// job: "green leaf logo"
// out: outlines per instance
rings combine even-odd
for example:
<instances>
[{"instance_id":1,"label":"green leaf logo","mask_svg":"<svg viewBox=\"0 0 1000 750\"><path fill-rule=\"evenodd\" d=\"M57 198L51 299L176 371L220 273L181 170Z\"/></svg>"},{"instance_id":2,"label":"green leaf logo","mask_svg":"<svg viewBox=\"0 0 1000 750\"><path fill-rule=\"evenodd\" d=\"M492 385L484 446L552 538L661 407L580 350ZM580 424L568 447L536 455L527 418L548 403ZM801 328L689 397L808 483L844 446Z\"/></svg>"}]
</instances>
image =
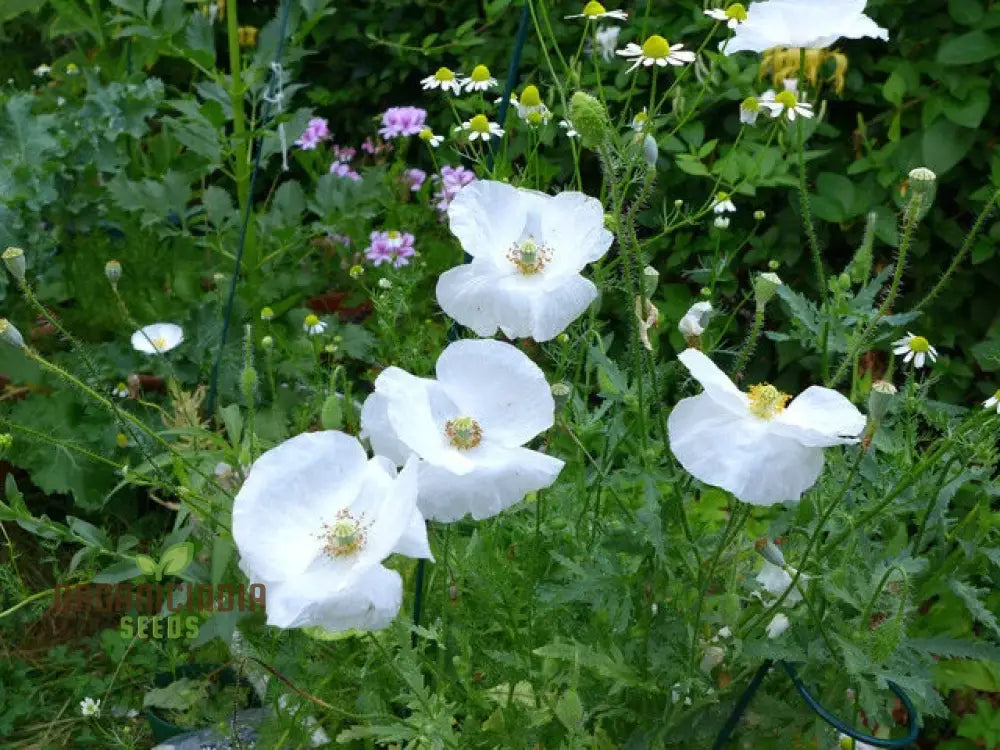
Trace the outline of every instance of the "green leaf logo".
<instances>
[{"instance_id":1,"label":"green leaf logo","mask_svg":"<svg viewBox=\"0 0 1000 750\"><path fill-rule=\"evenodd\" d=\"M151 556L140 554L136 556L135 561L140 570L147 575L154 575L156 572L158 567L156 562Z\"/></svg>"},{"instance_id":2,"label":"green leaf logo","mask_svg":"<svg viewBox=\"0 0 1000 750\"><path fill-rule=\"evenodd\" d=\"M165 551L158 563L154 558L144 554L136 555L135 562L143 574L154 576L158 583L164 575L175 575L184 571L192 561L194 556L194 545L190 542L182 542L171 546Z\"/></svg>"}]
</instances>

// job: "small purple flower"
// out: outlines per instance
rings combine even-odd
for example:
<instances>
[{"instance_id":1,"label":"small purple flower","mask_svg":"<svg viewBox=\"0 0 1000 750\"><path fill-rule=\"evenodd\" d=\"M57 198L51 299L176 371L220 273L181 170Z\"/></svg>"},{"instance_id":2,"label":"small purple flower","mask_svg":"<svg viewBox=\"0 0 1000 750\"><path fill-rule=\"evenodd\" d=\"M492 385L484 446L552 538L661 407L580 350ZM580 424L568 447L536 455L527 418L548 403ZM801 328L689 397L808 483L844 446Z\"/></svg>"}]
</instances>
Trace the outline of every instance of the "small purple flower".
<instances>
[{"instance_id":1,"label":"small purple flower","mask_svg":"<svg viewBox=\"0 0 1000 750\"><path fill-rule=\"evenodd\" d=\"M298 140L294 144L305 150L314 150L320 142L330 137L330 133L327 120L323 118L312 118L308 123L305 130Z\"/></svg>"},{"instance_id":2,"label":"small purple flower","mask_svg":"<svg viewBox=\"0 0 1000 750\"><path fill-rule=\"evenodd\" d=\"M441 168L441 174L433 176L434 181L440 184L440 189L433 195L437 209L443 213L447 211L448 207L461 188L477 180L475 173L463 166L453 167L446 165Z\"/></svg>"},{"instance_id":3,"label":"small purple flower","mask_svg":"<svg viewBox=\"0 0 1000 750\"><path fill-rule=\"evenodd\" d=\"M378 132L384 138L388 139L419 134L424 129L427 112L423 109L414 107L391 107L382 116L382 127Z\"/></svg>"},{"instance_id":4,"label":"small purple flower","mask_svg":"<svg viewBox=\"0 0 1000 750\"><path fill-rule=\"evenodd\" d=\"M357 152L355 148L351 147L346 147L338 145L334 145L332 150L334 157L337 161L349 162L355 158Z\"/></svg>"},{"instance_id":5,"label":"small purple flower","mask_svg":"<svg viewBox=\"0 0 1000 750\"><path fill-rule=\"evenodd\" d=\"M414 236L409 233L402 233L394 230L381 232L373 231L370 236L370 244L365 250L365 256L377 266L390 261L394 267L398 268L409 264L409 259L415 254L414 243Z\"/></svg>"},{"instance_id":6,"label":"small purple flower","mask_svg":"<svg viewBox=\"0 0 1000 750\"><path fill-rule=\"evenodd\" d=\"M409 187L411 191L416 192L420 190L428 176L423 170L416 168L412 168L404 171L400 176L400 181Z\"/></svg>"},{"instance_id":7,"label":"small purple flower","mask_svg":"<svg viewBox=\"0 0 1000 750\"><path fill-rule=\"evenodd\" d=\"M330 173L356 181L361 179L360 174L354 170L346 163L338 161L334 161L331 165L329 171Z\"/></svg>"}]
</instances>

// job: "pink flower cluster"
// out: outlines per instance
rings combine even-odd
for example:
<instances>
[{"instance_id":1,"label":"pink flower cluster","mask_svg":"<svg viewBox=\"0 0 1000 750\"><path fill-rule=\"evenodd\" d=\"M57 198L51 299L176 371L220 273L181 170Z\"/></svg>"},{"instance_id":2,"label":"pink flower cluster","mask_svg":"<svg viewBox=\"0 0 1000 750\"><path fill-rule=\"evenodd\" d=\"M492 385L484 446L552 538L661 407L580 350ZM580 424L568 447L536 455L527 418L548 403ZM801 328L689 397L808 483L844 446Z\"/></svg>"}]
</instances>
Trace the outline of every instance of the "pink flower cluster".
<instances>
[{"instance_id":1,"label":"pink flower cluster","mask_svg":"<svg viewBox=\"0 0 1000 750\"><path fill-rule=\"evenodd\" d=\"M435 175L433 179L441 188L433 195L437 209L443 213L447 211L448 207L461 188L477 180L475 173L463 166L453 167L447 165L442 167L440 176Z\"/></svg>"},{"instance_id":2,"label":"pink flower cluster","mask_svg":"<svg viewBox=\"0 0 1000 750\"><path fill-rule=\"evenodd\" d=\"M427 113L423 108L409 107L393 107L386 110L382 117L382 127L378 132L384 138L389 139L419 134L424 129Z\"/></svg>"},{"instance_id":3,"label":"pink flower cluster","mask_svg":"<svg viewBox=\"0 0 1000 750\"><path fill-rule=\"evenodd\" d=\"M392 152L392 145L389 143L380 142L377 144L369 137L361 144L361 149L366 153L375 156L385 152Z\"/></svg>"},{"instance_id":4,"label":"pink flower cluster","mask_svg":"<svg viewBox=\"0 0 1000 750\"><path fill-rule=\"evenodd\" d=\"M362 179L359 173L351 168L346 162L338 161L334 161L330 167L329 172L336 175L356 181Z\"/></svg>"},{"instance_id":5,"label":"pink flower cluster","mask_svg":"<svg viewBox=\"0 0 1000 750\"><path fill-rule=\"evenodd\" d=\"M409 264L409 259L415 254L414 243L414 236L409 233L394 231L373 231L370 236L370 244L365 250L365 257L377 266L390 261L394 267L398 268Z\"/></svg>"},{"instance_id":6,"label":"pink flower cluster","mask_svg":"<svg viewBox=\"0 0 1000 750\"><path fill-rule=\"evenodd\" d=\"M334 157L337 161L348 162L354 159L357 153L356 149L352 147L346 147L338 145L334 145L332 149Z\"/></svg>"},{"instance_id":7,"label":"pink flower cluster","mask_svg":"<svg viewBox=\"0 0 1000 750\"><path fill-rule=\"evenodd\" d=\"M323 118L311 118L308 123L306 129L300 137L295 142L296 145L305 150L314 150L320 142L330 137L330 133L327 120Z\"/></svg>"},{"instance_id":8,"label":"pink flower cluster","mask_svg":"<svg viewBox=\"0 0 1000 750\"><path fill-rule=\"evenodd\" d=\"M416 168L412 168L404 171L400 176L400 181L409 187L411 191L416 192L420 190L428 176L423 170Z\"/></svg>"}]
</instances>

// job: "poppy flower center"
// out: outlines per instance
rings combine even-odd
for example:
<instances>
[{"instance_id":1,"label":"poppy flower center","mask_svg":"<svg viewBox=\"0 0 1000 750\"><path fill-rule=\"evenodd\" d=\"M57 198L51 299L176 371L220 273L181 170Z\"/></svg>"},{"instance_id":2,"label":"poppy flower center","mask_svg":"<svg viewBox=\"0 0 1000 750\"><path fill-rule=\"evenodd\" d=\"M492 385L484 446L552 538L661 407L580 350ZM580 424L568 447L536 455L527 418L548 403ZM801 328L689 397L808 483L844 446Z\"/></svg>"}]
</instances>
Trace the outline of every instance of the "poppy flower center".
<instances>
[{"instance_id":1,"label":"poppy flower center","mask_svg":"<svg viewBox=\"0 0 1000 750\"><path fill-rule=\"evenodd\" d=\"M475 66L470 76L470 79L475 82L480 83L488 81L490 77L490 70L484 65L480 65Z\"/></svg>"},{"instance_id":2,"label":"poppy flower center","mask_svg":"<svg viewBox=\"0 0 1000 750\"><path fill-rule=\"evenodd\" d=\"M551 259L552 254L546 245L536 242L532 236L512 246L507 256L522 275L533 275L542 271Z\"/></svg>"},{"instance_id":3,"label":"poppy flower center","mask_svg":"<svg viewBox=\"0 0 1000 750\"><path fill-rule=\"evenodd\" d=\"M153 339L151 343L156 350L161 351L167 348L168 344L166 338L161 336Z\"/></svg>"},{"instance_id":4,"label":"poppy flower center","mask_svg":"<svg viewBox=\"0 0 1000 750\"><path fill-rule=\"evenodd\" d=\"M670 52L670 46L667 40L663 37L659 35L654 35L645 41L641 48L644 56L648 58L659 59L668 57Z\"/></svg>"},{"instance_id":5,"label":"poppy flower center","mask_svg":"<svg viewBox=\"0 0 1000 750\"><path fill-rule=\"evenodd\" d=\"M766 420L771 420L784 410L790 396L780 391L771 384L763 383L751 387L748 392L749 410L753 415Z\"/></svg>"},{"instance_id":6,"label":"poppy flower center","mask_svg":"<svg viewBox=\"0 0 1000 750\"><path fill-rule=\"evenodd\" d=\"M789 109L794 109L798 104L798 100L794 93L788 90L786 90L776 95L775 102L780 104Z\"/></svg>"},{"instance_id":7,"label":"poppy flower center","mask_svg":"<svg viewBox=\"0 0 1000 750\"><path fill-rule=\"evenodd\" d=\"M747 12L745 7L739 3L734 3L728 7L725 11L727 18L734 19L738 21L747 21Z\"/></svg>"},{"instance_id":8,"label":"poppy flower center","mask_svg":"<svg viewBox=\"0 0 1000 750\"><path fill-rule=\"evenodd\" d=\"M366 541L365 526L346 509L341 509L337 514L333 523L323 525L324 550L329 556L334 558L352 555L363 549Z\"/></svg>"},{"instance_id":9,"label":"poppy flower center","mask_svg":"<svg viewBox=\"0 0 1000 750\"><path fill-rule=\"evenodd\" d=\"M486 134L490 133L489 120L483 115L480 114L473 116L469 122L469 129L475 132Z\"/></svg>"},{"instance_id":10,"label":"poppy flower center","mask_svg":"<svg viewBox=\"0 0 1000 750\"><path fill-rule=\"evenodd\" d=\"M441 67L435 72L434 77L438 82L449 82L455 80L455 74L449 69L445 67Z\"/></svg>"},{"instance_id":11,"label":"poppy flower center","mask_svg":"<svg viewBox=\"0 0 1000 750\"><path fill-rule=\"evenodd\" d=\"M911 351L918 353L928 353L930 346L928 340L922 336L915 336L910 339L908 345Z\"/></svg>"},{"instance_id":12,"label":"poppy flower center","mask_svg":"<svg viewBox=\"0 0 1000 750\"><path fill-rule=\"evenodd\" d=\"M594 18L602 16L606 13L605 7L600 3L595 0L592 0L586 4L582 11L583 15L589 18Z\"/></svg>"},{"instance_id":13,"label":"poppy flower center","mask_svg":"<svg viewBox=\"0 0 1000 750\"><path fill-rule=\"evenodd\" d=\"M482 429L478 422L469 416L461 416L448 421L445 426L445 432L452 446L460 450L468 450L479 445L482 438Z\"/></svg>"}]
</instances>

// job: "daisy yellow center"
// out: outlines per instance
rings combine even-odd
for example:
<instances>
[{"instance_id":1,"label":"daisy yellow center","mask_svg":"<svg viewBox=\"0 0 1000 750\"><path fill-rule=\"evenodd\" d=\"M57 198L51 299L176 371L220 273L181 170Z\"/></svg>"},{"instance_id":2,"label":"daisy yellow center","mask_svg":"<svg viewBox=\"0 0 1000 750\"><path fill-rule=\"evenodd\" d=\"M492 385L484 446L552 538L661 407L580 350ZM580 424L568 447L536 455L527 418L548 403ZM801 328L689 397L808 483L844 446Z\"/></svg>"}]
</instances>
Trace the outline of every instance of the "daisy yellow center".
<instances>
[{"instance_id":1,"label":"daisy yellow center","mask_svg":"<svg viewBox=\"0 0 1000 750\"><path fill-rule=\"evenodd\" d=\"M450 82L455 80L455 74L449 69L445 67L441 67L434 73L434 79L440 82Z\"/></svg>"},{"instance_id":2,"label":"daisy yellow center","mask_svg":"<svg viewBox=\"0 0 1000 750\"><path fill-rule=\"evenodd\" d=\"M998 400L999 402L1000 400L1000 389L999 389L993 393L993 398Z\"/></svg>"},{"instance_id":3,"label":"daisy yellow center","mask_svg":"<svg viewBox=\"0 0 1000 750\"><path fill-rule=\"evenodd\" d=\"M426 142L430 141L433 137L433 131L429 128L423 128L418 135L421 140Z\"/></svg>"},{"instance_id":4,"label":"daisy yellow center","mask_svg":"<svg viewBox=\"0 0 1000 750\"><path fill-rule=\"evenodd\" d=\"M168 347L168 343L165 337L160 336L152 339L152 343L153 347L157 350L162 350Z\"/></svg>"},{"instance_id":5,"label":"daisy yellow center","mask_svg":"<svg viewBox=\"0 0 1000 750\"><path fill-rule=\"evenodd\" d=\"M317 316L313 314L305 316L304 322L307 327L313 327L319 324L319 320Z\"/></svg>"},{"instance_id":6,"label":"daisy yellow center","mask_svg":"<svg viewBox=\"0 0 1000 750\"><path fill-rule=\"evenodd\" d=\"M716 196L716 201L719 203L729 200L729 194L723 191L719 191Z\"/></svg>"},{"instance_id":7,"label":"daisy yellow center","mask_svg":"<svg viewBox=\"0 0 1000 750\"><path fill-rule=\"evenodd\" d=\"M633 121L633 127L640 127L644 125L649 120L648 115L645 111L639 113L634 116Z\"/></svg>"},{"instance_id":8,"label":"daisy yellow center","mask_svg":"<svg viewBox=\"0 0 1000 750\"><path fill-rule=\"evenodd\" d=\"M474 67L473 71L471 72L470 79L475 82L480 83L488 81L491 78L489 69L484 65L481 64Z\"/></svg>"},{"instance_id":9,"label":"daisy yellow center","mask_svg":"<svg viewBox=\"0 0 1000 750\"><path fill-rule=\"evenodd\" d=\"M530 125L535 126L541 125L544 121L544 116L539 112L532 112L527 115L526 120Z\"/></svg>"},{"instance_id":10,"label":"daisy yellow center","mask_svg":"<svg viewBox=\"0 0 1000 750\"><path fill-rule=\"evenodd\" d=\"M366 540L365 528L359 519L354 518L348 509L341 509L337 514L333 523L323 525L324 550L329 556L334 558L343 557L355 554L364 548Z\"/></svg>"},{"instance_id":11,"label":"daisy yellow center","mask_svg":"<svg viewBox=\"0 0 1000 750\"><path fill-rule=\"evenodd\" d=\"M648 58L657 59L668 58L670 51L670 46L668 41L663 37L659 35L653 35L644 42L641 48L644 56Z\"/></svg>"},{"instance_id":12,"label":"daisy yellow center","mask_svg":"<svg viewBox=\"0 0 1000 750\"><path fill-rule=\"evenodd\" d=\"M482 429L476 420L467 416L461 416L448 421L445 426L445 432L452 446L460 450L468 450L479 445L482 438Z\"/></svg>"},{"instance_id":13,"label":"daisy yellow center","mask_svg":"<svg viewBox=\"0 0 1000 750\"><path fill-rule=\"evenodd\" d=\"M542 271L551 259L552 253L546 245L536 242L532 236L512 246L508 253L507 257L516 267L522 275L533 275Z\"/></svg>"},{"instance_id":14,"label":"daisy yellow center","mask_svg":"<svg viewBox=\"0 0 1000 750\"><path fill-rule=\"evenodd\" d=\"M520 102L523 106L530 107L536 107L541 104L541 100L539 91L537 87L533 85L529 85L524 88L520 98Z\"/></svg>"},{"instance_id":15,"label":"daisy yellow center","mask_svg":"<svg viewBox=\"0 0 1000 750\"><path fill-rule=\"evenodd\" d=\"M397 231L393 230L388 232L387 235L390 240L396 240L400 238L400 233Z\"/></svg>"},{"instance_id":16,"label":"daisy yellow center","mask_svg":"<svg viewBox=\"0 0 1000 750\"><path fill-rule=\"evenodd\" d=\"M748 392L749 410L753 415L766 420L772 419L784 410L790 396L780 391L772 385L763 383L751 387Z\"/></svg>"},{"instance_id":17,"label":"daisy yellow center","mask_svg":"<svg viewBox=\"0 0 1000 750\"><path fill-rule=\"evenodd\" d=\"M473 116L469 122L469 130L476 132L486 134L490 132L490 124L486 116L480 114L480 115Z\"/></svg>"},{"instance_id":18,"label":"daisy yellow center","mask_svg":"<svg viewBox=\"0 0 1000 750\"><path fill-rule=\"evenodd\" d=\"M760 105L757 99L753 97L747 97L741 104L741 109L751 112L755 112L759 110Z\"/></svg>"},{"instance_id":19,"label":"daisy yellow center","mask_svg":"<svg viewBox=\"0 0 1000 750\"><path fill-rule=\"evenodd\" d=\"M928 340L922 336L913 336L908 343L910 350L917 353L928 353L930 346Z\"/></svg>"},{"instance_id":20,"label":"daisy yellow center","mask_svg":"<svg viewBox=\"0 0 1000 750\"><path fill-rule=\"evenodd\" d=\"M794 109L798 104L797 98L793 92L786 90L776 95L775 102L781 104L788 109Z\"/></svg>"},{"instance_id":21,"label":"daisy yellow center","mask_svg":"<svg viewBox=\"0 0 1000 750\"><path fill-rule=\"evenodd\" d=\"M739 3L735 3L726 8L726 16L731 19L734 19L738 21L747 21L747 12L745 7Z\"/></svg>"},{"instance_id":22,"label":"daisy yellow center","mask_svg":"<svg viewBox=\"0 0 1000 750\"><path fill-rule=\"evenodd\" d=\"M582 12L585 17L592 18L600 17L606 13L605 7L600 3L595 0L590 0L584 7Z\"/></svg>"}]
</instances>

